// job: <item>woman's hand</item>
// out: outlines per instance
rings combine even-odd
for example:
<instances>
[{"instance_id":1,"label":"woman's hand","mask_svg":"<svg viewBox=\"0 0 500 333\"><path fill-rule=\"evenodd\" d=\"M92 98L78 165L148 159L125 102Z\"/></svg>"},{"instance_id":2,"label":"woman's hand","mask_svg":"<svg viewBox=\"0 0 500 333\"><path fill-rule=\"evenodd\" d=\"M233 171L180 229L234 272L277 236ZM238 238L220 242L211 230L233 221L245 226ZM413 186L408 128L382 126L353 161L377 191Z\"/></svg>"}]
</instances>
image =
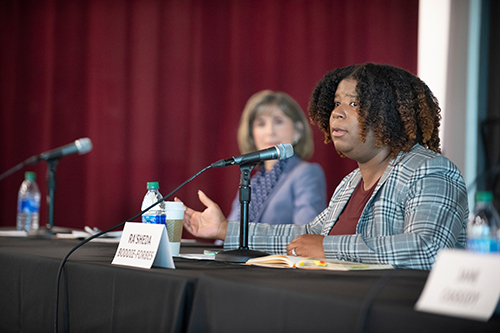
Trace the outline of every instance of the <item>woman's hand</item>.
<instances>
[{"instance_id":1,"label":"woman's hand","mask_svg":"<svg viewBox=\"0 0 500 333\"><path fill-rule=\"evenodd\" d=\"M195 211L187 206L184 215L184 227L193 235L200 238L225 240L228 222L218 205L209 198L199 189L198 195L201 202L207 207L203 212ZM174 200L179 202L182 200L176 199Z\"/></svg>"},{"instance_id":2,"label":"woman's hand","mask_svg":"<svg viewBox=\"0 0 500 333\"><path fill-rule=\"evenodd\" d=\"M324 235L308 234L304 234L297 237L293 240L287 246L287 254L291 256L311 257L318 258L325 258L323 243Z\"/></svg>"}]
</instances>

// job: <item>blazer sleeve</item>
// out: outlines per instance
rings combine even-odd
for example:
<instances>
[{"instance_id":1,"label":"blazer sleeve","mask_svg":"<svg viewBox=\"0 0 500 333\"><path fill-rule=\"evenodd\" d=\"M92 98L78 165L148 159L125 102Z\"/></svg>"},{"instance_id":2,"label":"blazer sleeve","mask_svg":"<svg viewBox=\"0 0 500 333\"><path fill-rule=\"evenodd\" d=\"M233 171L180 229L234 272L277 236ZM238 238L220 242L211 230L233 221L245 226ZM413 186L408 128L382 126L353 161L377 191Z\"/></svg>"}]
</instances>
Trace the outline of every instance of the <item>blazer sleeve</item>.
<instances>
[{"instance_id":1,"label":"blazer sleeve","mask_svg":"<svg viewBox=\"0 0 500 333\"><path fill-rule=\"evenodd\" d=\"M233 221L239 221L238 215L240 205L238 192L235 198L234 198L232 203L231 210L227 218L228 220Z\"/></svg>"},{"instance_id":2,"label":"blazer sleeve","mask_svg":"<svg viewBox=\"0 0 500 333\"><path fill-rule=\"evenodd\" d=\"M306 224L311 222L322 211L326 208L326 181L323 169L317 163L304 163L302 167L294 178L294 181L292 185L294 195L293 198L293 224Z\"/></svg>"}]
</instances>

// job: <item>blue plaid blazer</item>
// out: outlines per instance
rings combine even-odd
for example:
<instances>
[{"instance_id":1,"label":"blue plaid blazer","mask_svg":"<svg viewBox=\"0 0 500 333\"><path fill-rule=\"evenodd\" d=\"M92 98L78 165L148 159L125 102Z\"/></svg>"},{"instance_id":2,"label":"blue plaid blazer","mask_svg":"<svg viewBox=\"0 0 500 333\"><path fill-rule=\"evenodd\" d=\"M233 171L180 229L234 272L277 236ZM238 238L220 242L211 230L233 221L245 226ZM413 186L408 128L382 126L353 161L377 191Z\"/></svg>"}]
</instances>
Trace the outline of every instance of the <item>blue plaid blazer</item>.
<instances>
[{"instance_id":1,"label":"blue plaid blazer","mask_svg":"<svg viewBox=\"0 0 500 333\"><path fill-rule=\"evenodd\" d=\"M464 248L466 239L466 226L468 214L467 192L463 178L458 168L449 159L416 144L409 153L401 152L396 158L391 160L364 209L357 224L356 235L328 236L362 176L358 168L344 178L335 191L327 208L307 225L271 225L260 223L249 223L249 248L275 254L286 254L286 245L296 237L304 233L325 235L323 244L326 257L332 259L371 263L389 263L398 268L430 269L439 250L443 248ZM228 249L238 248L239 244L239 222L230 221L224 247Z\"/></svg>"}]
</instances>

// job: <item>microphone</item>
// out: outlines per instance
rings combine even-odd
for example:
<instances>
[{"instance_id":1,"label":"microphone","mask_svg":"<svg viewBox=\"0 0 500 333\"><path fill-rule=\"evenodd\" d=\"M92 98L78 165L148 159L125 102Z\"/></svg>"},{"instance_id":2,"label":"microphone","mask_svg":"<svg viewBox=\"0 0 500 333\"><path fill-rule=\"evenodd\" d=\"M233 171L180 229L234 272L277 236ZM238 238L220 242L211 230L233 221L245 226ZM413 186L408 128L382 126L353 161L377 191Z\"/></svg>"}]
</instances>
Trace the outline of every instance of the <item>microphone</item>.
<instances>
[{"instance_id":1,"label":"microphone","mask_svg":"<svg viewBox=\"0 0 500 333\"><path fill-rule=\"evenodd\" d=\"M71 143L61 147L42 153L37 157L37 161L42 160L48 160L62 157L63 156L72 154L77 153L81 155L85 154L91 151L93 147L90 138L81 138Z\"/></svg>"},{"instance_id":2,"label":"microphone","mask_svg":"<svg viewBox=\"0 0 500 333\"><path fill-rule=\"evenodd\" d=\"M232 165L237 165L256 164L263 161L267 160L278 159L286 159L291 157L294 155L293 146L290 144L280 144L269 148L265 149L254 152L241 155L227 159L223 159L213 163L211 165L212 168L220 168Z\"/></svg>"},{"instance_id":3,"label":"microphone","mask_svg":"<svg viewBox=\"0 0 500 333\"><path fill-rule=\"evenodd\" d=\"M8 176L18 170L29 164L37 163L42 160L49 161L67 155L75 153L79 153L80 155L88 153L92 150L92 141L88 138L82 138L70 144L48 151L39 155L35 155L29 158L22 162L5 172L0 175L0 180Z\"/></svg>"}]
</instances>

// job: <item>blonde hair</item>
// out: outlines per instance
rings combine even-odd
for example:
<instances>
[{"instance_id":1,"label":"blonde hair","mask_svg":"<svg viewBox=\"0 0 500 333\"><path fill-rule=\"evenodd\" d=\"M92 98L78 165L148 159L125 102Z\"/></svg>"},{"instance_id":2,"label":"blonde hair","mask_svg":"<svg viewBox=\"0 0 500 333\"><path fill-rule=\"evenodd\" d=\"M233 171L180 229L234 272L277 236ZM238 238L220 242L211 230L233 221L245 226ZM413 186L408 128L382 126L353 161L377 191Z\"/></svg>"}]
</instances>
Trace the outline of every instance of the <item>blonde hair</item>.
<instances>
[{"instance_id":1,"label":"blonde hair","mask_svg":"<svg viewBox=\"0 0 500 333\"><path fill-rule=\"evenodd\" d=\"M306 117L302 109L296 101L290 96L283 92L274 92L270 90L263 90L252 95L247 102L245 106L241 117L237 135L238 145L241 153L244 154L256 151L257 150L253 136L253 123L258 112L270 106L277 106L282 112L293 121L295 130L300 134L300 138L297 142L293 144L294 148L294 154L303 159L308 159L313 155L314 149L314 144L312 134L312 130Z\"/></svg>"}]
</instances>

